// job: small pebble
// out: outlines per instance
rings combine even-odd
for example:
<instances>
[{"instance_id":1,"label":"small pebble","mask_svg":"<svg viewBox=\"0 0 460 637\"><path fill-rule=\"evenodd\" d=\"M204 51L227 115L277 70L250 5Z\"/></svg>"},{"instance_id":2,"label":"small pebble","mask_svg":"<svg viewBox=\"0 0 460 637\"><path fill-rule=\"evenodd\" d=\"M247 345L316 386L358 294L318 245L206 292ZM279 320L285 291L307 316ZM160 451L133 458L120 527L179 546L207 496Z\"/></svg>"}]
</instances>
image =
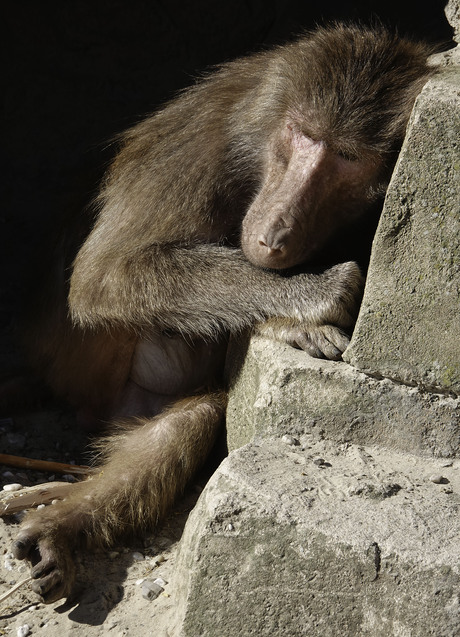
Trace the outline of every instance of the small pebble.
<instances>
[{"instance_id":1,"label":"small pebble","mask_svg":"<svg viewBox=\"0 0 460 637\"><path fill-rule=\"evenodd\" d=\"M27 624L25 624L17 628L16 635L17 633L17 637L27 637L28 634L29 636L30 630L30 626Z\"/></svg>"},{"instance_id":2,"label":"small pebble","mask_svg":"<svg viewBox=\"0 0 460 637\"><path fill-rule=\"evenodd\" d=\"M447 482L446 478L443 476L439 474L434 474L430 476L429 480L434 483L437 484L442 484Z\"/></svg>"},{"instance_id":3,"label":"small pebble","mask_svg":"<svg viewBox=\"0 0 460 637\"><path fill-rule=\"evenodd\" d=\"M3 486L3 490L6 491L12 491L10 492L18 491L23 488L21 484L17 483L10 483L12 484L7 484Z\"/></svg>"},{"instance_id":4,"label":"small pebble","mask_svg":"<svg viewBox=\"0 0 460 637\"><path fill-rule=\"evenodd\" d=\"M282 436L282 442L284 442L284 443L292 446L296 446L300 445L300 444L299 440L290 435L286 434Z\"/></svg>"},{"instance_id":5,"label":"small pebble","mask_svg":"<svg viewBox=\"0 0 460 637\"><path fill-rule=\"evenodd\" d=\"M74 483L78 481L77 480L74 475L68 474L64 474L62 477L63 480L70 483Z\"/></svg>"},{"instance_id":6,"label":"small pebble","mask_svg":"<svg viewBox=\"0 0 460 637\"><path fill-rule=\"evenodd\" d=\"M117 551L112 551L109 553L109 557L110 559L114 559L118 557L119 557L120 553Z\"/></svg>"},{"instance_id":7,"label":"small pebble","mask_svg":"<svg viewBox=\"0 0 460 637\"><path fill-rule=\"evenodd\" d=\"M151 580L146 579L141 586L141 592L143 597L148 600L151 601L157 598L164 590L162 586L158 584Z\"/></svg>"},{"instance_id":8,"label":"small pebble","mask_svg":"<svg viewBox=\"0 0 460 637\"><path fill-rule=\"evenodd\" d=\"M37 510L40 510L45 508L47 506L44 504L40 504L37 506Z\"/></svg>"},{"instance_id":9,"label":"small pebble","mask_svg":"<svg viewBox=\"0 0 460 637\"><path fill-rule=\"evenodd\" d=\"M318 457L313 459L313 463L318 466L321 466L325 464L325 462L324 458Z\"/></svg>"},{"instance_id":10,"label":"small pebble","mask_svg":"<svg viewBox=\"0 0 460 637\"><path fill-rule=\"evenodd\" d=\"M10 471L6 471L2 473L2 477L6 479L10 479L14 478L14 474Z\"/></svg>"},{"instance_id":11,"label":"small pebble","mask_svg":"<svg viewBox=\"0 0 460 637\"><path fill-rule=\"evenodd\" d=\"M133 560L136 561L142 561L145 559L143 554L139 552L134 552L132 555Z\"/></svg>"},{"instance_id":12,"label":"small pebble","mask_svg":"<svg viewBox=\"0 0 460 637\"><path fill-rule=\"evenodd\" d=\"M234 529L234 525L230 523L227 526L227 530L229 531L233 531Z\"/></svg>"}]
</instances>

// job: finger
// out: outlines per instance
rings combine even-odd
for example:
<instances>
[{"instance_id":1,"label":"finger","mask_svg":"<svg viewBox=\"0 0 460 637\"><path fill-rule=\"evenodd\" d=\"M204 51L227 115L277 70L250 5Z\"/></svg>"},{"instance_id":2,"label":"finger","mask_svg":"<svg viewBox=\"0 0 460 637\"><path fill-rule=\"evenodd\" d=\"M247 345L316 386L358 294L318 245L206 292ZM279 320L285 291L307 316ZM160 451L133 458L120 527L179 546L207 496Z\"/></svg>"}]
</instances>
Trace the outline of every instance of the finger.
<instances>
[{"instance_id":1,"label":"finger","mask_svg":"<svg viewBox=\"0 0 460 637\"><path fill-rule=\"evenodd\" d=\"M31 585L32 590L38 595L44 603L51 603L63 597L65 597L67 592L63 577L59 570L54 570L47 576L32 582Z\"/></svg>"},{"instance_id":2,"label":"finger","mask_svg":"<svg viewBox=\"0 0 460 637\"><path fill-rule=\"evenodd\" d=\"M50 559L46 559L41 561L37 564L31 570L31 578L39 580L37 579L45 578L51 572L56 568L56 563Z\"/></svg>"},{"instance_id":3,"label":"finger","mask_svg":"<svg viewBox=\"0 0 460 637\"><path fill-rule=\"evenodd\" d=\"M326 339L331 343L342 353L343 353L348 346L350 342L350 340L347 334L338 328L334 326L324 326L323 333Z\"/></svg>"},{"instance_id":4,"label":"finger","mask_svg":"<svg viewBox=\"0 0 460 637\"><path fill-rule=\"evenodd\" d=\"M301 334L296 337L295 342L295 346L304 351L312 357L317 358L324 358L323 353L321 349L312 340L307 334Z\"/></svg>"},{"instance_id":5,"label":"finger","mask_svg":"<svg viewBox=\"0 0 460 637\"><path fill-rule=\"evenodd\" d=\"M326 339L324 339L319 346L322 352L324 357L330 360L336 361L341 359L342 351L336 347L333 343L331 343Z\"/></svg>"},{"instance_id":6,"label":"finger","mask_svg":"<svg viewBox=\"0 0 460 637\"><path fill-rule=\"evenodd\" d=\"M32 549L36 543L36 539L34 536L27 534L21 534L13 543L12 547L12 551L15 558L21 560L26 559L29 555Z\"/></svg>"}]
</instances>

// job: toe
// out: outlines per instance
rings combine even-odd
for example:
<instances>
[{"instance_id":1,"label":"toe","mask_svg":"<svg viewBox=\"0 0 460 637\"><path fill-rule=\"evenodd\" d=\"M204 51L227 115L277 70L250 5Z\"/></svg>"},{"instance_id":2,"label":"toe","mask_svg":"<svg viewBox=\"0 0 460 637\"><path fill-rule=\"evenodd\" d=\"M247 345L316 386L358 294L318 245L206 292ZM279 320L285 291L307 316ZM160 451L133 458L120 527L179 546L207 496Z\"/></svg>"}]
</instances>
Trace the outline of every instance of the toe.
<instances>
[{"instance_id":1,"label":"toe","mask_svg":"<svg viewBox=\"0 0 460 637\"><path fill-rule=\"evenodd\" d=\"M46 575L34 580L31 584L32 590L38 595L44 603L51 603L59 599L67 596L68 592L66 583L62 573L59 569L55 568Z\"/></svg>"},{"instance_id":2,"label":"toe","mask_svg":"<svg viewBox=\"0 0 460 637\"><path fill-rule=\"evenodd\" d=\"M35 544L35 538L27 534L20 534L16 540L13 544L12 549L13 554L16 559L22 560L27 558Z\"/></svg>"}]
</instances>

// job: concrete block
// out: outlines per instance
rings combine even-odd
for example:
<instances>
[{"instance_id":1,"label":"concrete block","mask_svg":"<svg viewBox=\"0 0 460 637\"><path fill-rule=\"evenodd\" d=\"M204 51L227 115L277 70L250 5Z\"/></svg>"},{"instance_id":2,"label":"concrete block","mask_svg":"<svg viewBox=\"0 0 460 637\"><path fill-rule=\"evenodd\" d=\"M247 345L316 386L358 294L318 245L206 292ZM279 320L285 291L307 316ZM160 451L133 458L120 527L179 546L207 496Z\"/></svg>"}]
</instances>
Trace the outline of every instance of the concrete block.
<instances>
[{"instance_id":1,"label":"concrete block","mask_svg":"<svg viewBox=\"0 0 460 637\"><path fill-rule=\"evenodd\" d=\"M445 13L448 20L450 24L454 30L454 38L456 42L460 42L460 0L449 0L445 8Z\"/></svg>"},{"instance_id":2,"label":"concrete block","mask_svg":"<svg viewBox=\"0 0 460 637\"><path fill-rule=\"evenodd\" d=\"M453 637L460 633L460 617L458 539L460 535L459 496L459 464L444 468L439 462L350 445L339 446L305 436L297 447L275 440L246 446L228 456L206 487L189 518L181 544L173 586L176 591L180 629L174 633L183 637L234 637L288 635L292 637L395 637ZM442 473L445 484L430 481L431 473Z\"/></svg>"},{"instance_id":3,"label":"concrete block","mask_svg":"<svg viewBox=\"0 0 460 637\"><path fill-rule=\"evenodd\" d=\"M403 386L386 379L374 379L342 362L313 359L303 352L264 338L256 337L245 343L240 340L231 345L227 367L231 387L227 415L227 436L229 449L235 449L251 441L274 435L290 434L295 436L309 432L339 442L351 442L357 444L379 444L397 450L436 456L454 456L460 452L460 398L424 392L416 388Z\"/></svg>"},{"instance_id":4,"label":"concrete block","mask_svg":"<svg viewBox=\"0 0 460 637\"><path fill-rule=\"evenodd\" d=\"M374 242L363 302L351 344L344 356L345 360L362 371L437 392L460 394L460 71L460 67L450 67L426 85L416 103L409 125L407 135L387 195L383 212Z\"/></svg>"}]
</instances>

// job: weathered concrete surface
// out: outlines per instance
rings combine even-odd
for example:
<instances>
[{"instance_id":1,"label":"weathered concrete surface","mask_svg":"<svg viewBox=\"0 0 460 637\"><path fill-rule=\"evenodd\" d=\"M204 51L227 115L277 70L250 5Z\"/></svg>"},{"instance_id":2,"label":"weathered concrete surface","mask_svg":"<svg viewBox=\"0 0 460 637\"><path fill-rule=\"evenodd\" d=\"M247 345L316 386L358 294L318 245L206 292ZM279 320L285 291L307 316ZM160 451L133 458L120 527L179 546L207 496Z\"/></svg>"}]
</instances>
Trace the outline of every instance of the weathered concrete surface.
<instances>
[{"instance_id":1,"label":"weathered concrete surface","mask_svg":"<svg viewBox=\"0 0 460 637\"><path fill-rule=\"evenodd\" d=\"M417 100L397 166L391 182L374 244L364 298L353 339L343 358L360 370L436 391L460 394L460 79L460 67L450 67L428 83Z\"/></svg>"},{"instance_id":2,"label":"weathered concrete surface","mask_svg":"<svg viewBox=\"0 0 460 637\"><path fill-rule=\"evenodd\" d=\"M261 437L286 433L297 435L311 431L335 441L362 444L378 444L399 450L438 456L454 456L460 451L460 399L440 394L426 393L414 388L403 386L386 379L378 380L361 373L345 363L314 359L302 352L264 338L252 338L246 349L242 343L235 343L230 352L228 367L232 385L227 413L227 435L229 448L234 449Z\"/></svg>"},{"instance_id":3,"label":"weathered concrete surface","mask_svg":"<svg viewBox=\"0 0 460 637\"><path fill-rule=\"evenodd\" d=\"M457 43L460 42L460 0L449 0L445 8L445 14L450 24L454 30L454 39Z\"/></svg>"},{"instance_id":4,"label":"weathered concrete surface","mask_svg":"<svg viewBox=\"0 0 460 637\"><path fill-rule=\"evenodd\" d=\"M279 440L250 445L230 454L205 489L187 523L172 588L177 591L179 607L184 609L182 628L173 634L188 637L255 636L368 637L452 637L460 635L460 617L458 539L460 535L460 464L445 468L441 462L348 445L341 446L307 437L302 437L299 446L290 446ZM434 484L429 478L434 473L444 475L447 484Z\"/></svg>"}]
</instances>

